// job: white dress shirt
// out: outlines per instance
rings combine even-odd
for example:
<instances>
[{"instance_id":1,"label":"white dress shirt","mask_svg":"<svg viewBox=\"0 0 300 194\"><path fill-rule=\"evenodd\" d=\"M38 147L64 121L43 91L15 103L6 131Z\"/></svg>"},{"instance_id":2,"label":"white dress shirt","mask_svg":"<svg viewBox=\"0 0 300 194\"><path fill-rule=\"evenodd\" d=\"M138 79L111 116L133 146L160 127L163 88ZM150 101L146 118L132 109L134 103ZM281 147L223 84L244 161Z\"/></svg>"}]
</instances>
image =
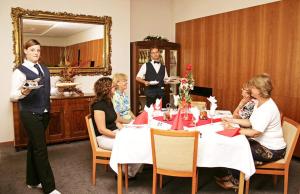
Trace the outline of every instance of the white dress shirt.
<instances>
[{"instance_id":1,"label":"white dress shirt","mask_svg":"<svg viewBox=\"0 0 300 194\"><path fill-rule=\"evenodd\" d=\"M139 78L145 79L146 69L146 63L144 63L141 67L136 77L141 77ZM154 60L151 60L151 64L152 64L156 72L157 73L158 73L161 66L161 64L159 63L154 63ZM168 77L167 71L165 67L165 74L164 79L167 79Z\"/></svg>"},{"instance_id":2,"label":"white dress shirt","mask_svg":"<svg viewBox=\"0 0 300 194\"><path fill-rule=\"evenodd\" d=\"M12 75L11 86L11 88L10 99L15 101L21 99L25 97L26 96L21 94L21 90L26 81L26 75L18 69L15 69ZM35 64L25 59L23 64L21 64L38 75L38 71L34 66ZM39 64L38 64L42 72L44 73L43 70Z\"/></svg>"}]
</instances>

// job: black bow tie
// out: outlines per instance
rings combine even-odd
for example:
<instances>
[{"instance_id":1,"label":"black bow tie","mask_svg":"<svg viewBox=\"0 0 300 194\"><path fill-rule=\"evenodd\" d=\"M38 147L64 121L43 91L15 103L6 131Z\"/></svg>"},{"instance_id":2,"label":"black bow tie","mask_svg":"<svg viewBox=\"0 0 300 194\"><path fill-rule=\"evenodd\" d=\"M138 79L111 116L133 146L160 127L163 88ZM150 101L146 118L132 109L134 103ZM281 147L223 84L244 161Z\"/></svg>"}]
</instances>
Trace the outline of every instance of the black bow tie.
<instances>
[{"instance_id":1,"label":"black bow tie","mask_svg":"<svg viewBox=\"0 0 300 194\"><path fill-rule=\"evenodd\" d=\"M154 65L155 63L159 64L161 62L157 61L154 61Z\"/></svg>"}]
</instances>

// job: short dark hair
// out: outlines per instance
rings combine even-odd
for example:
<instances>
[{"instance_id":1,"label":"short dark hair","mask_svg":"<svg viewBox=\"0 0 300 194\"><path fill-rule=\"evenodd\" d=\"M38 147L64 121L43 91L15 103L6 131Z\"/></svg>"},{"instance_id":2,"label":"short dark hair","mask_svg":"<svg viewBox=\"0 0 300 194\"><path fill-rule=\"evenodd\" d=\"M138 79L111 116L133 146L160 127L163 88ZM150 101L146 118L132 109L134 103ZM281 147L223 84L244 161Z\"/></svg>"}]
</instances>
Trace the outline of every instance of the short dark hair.
<instances>
[{"instance_id":1,"label":"short dark hair","mask_svg":"<svg viewBox=\"0 0 300 194\"><path fill-rule=\"evenodd\" d=\"M155 45L151 47L150 50L150 54L153 49L158 49L159 52L161 50L158 48L159 47Z\"/></svg>"},{"instance_id":2,"label":"short dark hair","mask_svg":"<svg viewBox=\"0 0 300 194\"><path fill-rule=\"evenodd\" d=\"M29 40L25 42L24 47L24 49L28 49L30 47L36 45L40 45L40 44L37 40L33 39L29 39Z\"/></svg>"}]
</instances>

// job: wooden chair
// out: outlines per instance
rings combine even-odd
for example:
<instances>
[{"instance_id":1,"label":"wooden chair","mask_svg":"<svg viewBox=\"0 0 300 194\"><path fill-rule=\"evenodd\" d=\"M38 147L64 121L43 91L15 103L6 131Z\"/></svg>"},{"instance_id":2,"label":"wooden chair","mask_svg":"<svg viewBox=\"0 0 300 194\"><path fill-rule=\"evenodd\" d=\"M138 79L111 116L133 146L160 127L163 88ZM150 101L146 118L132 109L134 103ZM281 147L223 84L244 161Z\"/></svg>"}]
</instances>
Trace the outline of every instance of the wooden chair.
<instances>
[{"instance_id":1,"label":"wooden chair","mask_svg":"<svg viewBox=\"0 0 300 194\"><path fill-rule=\"evenodd\" d=\"M198 177L197 168L197 162L198 140L199 132L195 131L191 132L183 131L165 130L151 129L151 144L152 148L153 168L153 183L152 194L156 194L157 186L157 175L158 173L162 179L162 175L174 176L181 177L192 177L192 194L195 194L197 190Z\"/></svg>"},{"instance_id":2,"label":"wooden chair","mask_svg":"<svg viewBox=\"0 0 300 194\"><path fill-rule=\"evenodd\" d=\"M96 183L96 164L103 164L107 166L109 163L111 152L110 150L105 150L99 147L97 143L96 137L93 124L92 121L91 115L87 115L85 118L88 130L90 141L92 149L92 184L95 185Z\"/></svg>"},{"instance_id":3,"label":"wooden chair","mask_svg":"<svg viewBox=\"0 0 300 194\"><path fill-rule=\"evenodd\" d=\"M206 102L202 101L192 101L191 104L191 106L195 106L196 107L200 110L205 110L206 108Z\"/></svg>"},{"instance_id":4,"label":"wooden chair","mask_svg":"<svg viewBox=\"0 0 300 194\"><path fill-rule=\"evenodd\" d=\"M275 162L267 163L262 165L256 166L256 174L262 174L279 175L283 175L284 177L284 194L288 194L288 185L289 167L292 156L295 148L300 131L300 124L284 116L283 121L283 133L285 141L287 144L286 154L284 158ZM246 194L250 193L249 192L249 189L250 179L246 182ZM276 179L274 179L275 181L276 183Z\"/></svg>"}]
</instances>

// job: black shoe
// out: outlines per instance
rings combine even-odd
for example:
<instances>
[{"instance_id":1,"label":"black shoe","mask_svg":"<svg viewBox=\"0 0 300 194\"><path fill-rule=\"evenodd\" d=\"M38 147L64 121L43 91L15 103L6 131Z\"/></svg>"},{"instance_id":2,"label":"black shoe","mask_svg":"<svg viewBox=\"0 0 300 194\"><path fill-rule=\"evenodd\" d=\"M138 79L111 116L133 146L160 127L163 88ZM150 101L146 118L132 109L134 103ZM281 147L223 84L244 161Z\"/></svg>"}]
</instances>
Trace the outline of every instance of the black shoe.
<instances>
[{"instance_id":1,"label":"black shoe","mask_svg":"<svg viewBox=\"0 0 300 194\"><path fill-rule=\"evenodd\" d=\"M137 180L137 176L131 177L128 176L128 181L133 181Z\"/></svg>"},{"instance_id":2,"label":"black shoe","mask_svg":"<svg viewBox=\"0 0 300 194\"><path fill-rule=\"evenodd\" d=\"M128 176L128 181L133 181L137 180L137 176L131 177ZM115 175L115 180L119 179L118 178L118 175ZM125 179L125 177L123 174L122 178Z\"/></svg>"}]
</instances>

